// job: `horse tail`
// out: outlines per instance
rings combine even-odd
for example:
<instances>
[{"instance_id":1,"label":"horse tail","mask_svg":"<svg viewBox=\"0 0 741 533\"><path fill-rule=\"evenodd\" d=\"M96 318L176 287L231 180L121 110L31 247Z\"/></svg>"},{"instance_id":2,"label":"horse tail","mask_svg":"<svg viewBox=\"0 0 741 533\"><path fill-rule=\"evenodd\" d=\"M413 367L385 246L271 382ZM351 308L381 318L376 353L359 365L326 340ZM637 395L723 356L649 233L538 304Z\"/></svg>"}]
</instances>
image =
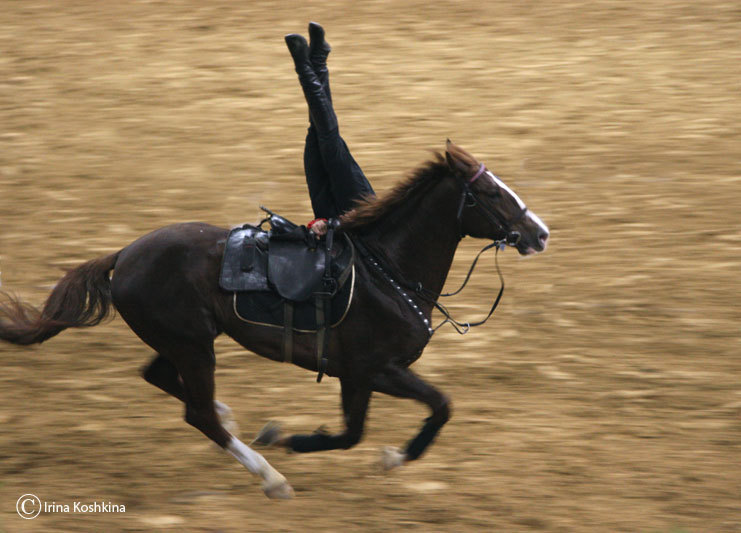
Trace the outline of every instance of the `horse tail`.
<instances>
[{"instance_id":1,"label":"horse tail","mask_svg":"<svg viewBox=\"0 0 741 533\"><path fill-rule=\"evenodd\" d=\"M16 297L6 294L0 294L0 339L17 345L28 345L43 342L70 327L91 327L97 325L109 315L112 303L110 273L118 258L120 251L108 256L89 261L67 272L51 292L42 310L25 303Z\"/></svg>"}]
</instances>

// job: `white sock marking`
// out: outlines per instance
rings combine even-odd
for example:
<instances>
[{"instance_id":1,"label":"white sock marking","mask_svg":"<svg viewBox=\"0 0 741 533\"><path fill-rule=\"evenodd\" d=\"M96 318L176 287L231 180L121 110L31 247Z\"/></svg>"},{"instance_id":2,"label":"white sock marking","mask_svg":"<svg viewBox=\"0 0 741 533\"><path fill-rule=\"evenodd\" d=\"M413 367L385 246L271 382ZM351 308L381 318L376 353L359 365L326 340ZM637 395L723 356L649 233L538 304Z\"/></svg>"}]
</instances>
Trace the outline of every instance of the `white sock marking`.
<instances>
[{"instance_id":1,"label":"white sock marking","mask_svg":"<svg viewBox=\"0 0 741 533\"><path fill-rule=\"evenodd\" d=\"M230 407L226 404L217 400L214 400L214 405L217 415L221 418L227 418L232 416L232 411Z\"/></svg>"},{"instance_id":2,"label":"white sock marking","mask_svg":"<svg viewBox=\"0 0 741 533\"><path fill-rule=\"evenodd\" d=\"M226 404L215 399L214 404L215 410L221 424L224 429L234 436L237 436L239 432L239 428L237 423L233 416L231 408Z\"/></svg>"},{"instance_id":3,"label":"white sock marking","mask_svg":"<svg viewBox=\"0 0 741 533\"><path fill-rule=\"evenodd\" d=\"M226 447L227 451L252 473L258 475L264 479L264 487L271 487L285 482L285 477L269 464L263 456L246 445L238 439L233 437Z\"/></svg>"}]
</instances>

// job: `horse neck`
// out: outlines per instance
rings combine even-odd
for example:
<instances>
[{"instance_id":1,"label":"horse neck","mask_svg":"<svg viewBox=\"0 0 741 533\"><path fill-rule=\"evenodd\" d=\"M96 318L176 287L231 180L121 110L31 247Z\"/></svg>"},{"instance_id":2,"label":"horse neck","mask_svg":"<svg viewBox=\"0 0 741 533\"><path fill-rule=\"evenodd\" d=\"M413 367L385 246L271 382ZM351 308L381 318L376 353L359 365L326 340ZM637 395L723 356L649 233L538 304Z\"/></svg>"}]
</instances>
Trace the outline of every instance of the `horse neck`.
<instances>
[{"instance_id":1,"label":"horse neck","mask_svg":"<svg viewBox=\"0 0 741 533\"><path fill-rule=\"evenodd\" d=\"M451 266L460 238L460 230L457 218L457 211L460 195L453 190L455 186L453 180L439 179L428 191L421 191L419 196L410 200L403 210L387 224L383 231L379 231L369 239L375 245L374 249L381 250L398 273L408 282L421 282L423 287L437 293L441 292Z\"/></svg>"}]
</instances>

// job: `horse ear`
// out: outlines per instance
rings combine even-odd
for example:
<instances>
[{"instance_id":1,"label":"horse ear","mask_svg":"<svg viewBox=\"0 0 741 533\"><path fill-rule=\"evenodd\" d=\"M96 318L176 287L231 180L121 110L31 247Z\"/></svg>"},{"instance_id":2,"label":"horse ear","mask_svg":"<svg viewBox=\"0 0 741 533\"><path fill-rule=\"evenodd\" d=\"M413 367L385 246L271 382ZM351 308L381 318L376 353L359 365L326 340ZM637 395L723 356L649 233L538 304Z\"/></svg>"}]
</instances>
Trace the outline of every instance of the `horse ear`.
<instances>
[{"instance_id":1,"label":"horse ear","mask_svg":"<svg viewBox=\"0 0 741 533\"><path fill-rule=\"evenodd\" d=\"M479 166L479 164L473 156L447 139L446 144L446 160L450 169L463 175L467 175L475 171Z\"/></svg>"}]
</instances>

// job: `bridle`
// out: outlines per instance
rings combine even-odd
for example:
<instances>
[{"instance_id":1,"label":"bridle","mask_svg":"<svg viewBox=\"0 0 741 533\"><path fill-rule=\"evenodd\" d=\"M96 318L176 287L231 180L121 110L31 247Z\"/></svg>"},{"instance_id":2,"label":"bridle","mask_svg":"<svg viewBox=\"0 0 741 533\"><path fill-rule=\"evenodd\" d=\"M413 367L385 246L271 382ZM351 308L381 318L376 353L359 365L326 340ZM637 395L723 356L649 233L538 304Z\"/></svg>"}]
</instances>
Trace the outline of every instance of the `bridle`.
<instances>
[{"instance_id":1,"label":"bridle","mask_svg":"<svg viewBox=\"0 0 741 533\"><path fill-rule=\"evenodd\" d=\"M525 216L528 210L525 205L512 220L506 220L496 212L488 208L480 202L475 192L471 189L471 185L487 171L483 162L474 175L463 182L463 189L457 212L457 222L461 239L466 235L462 230L462 218L464 208L477 208L484 217L498 229L502 237L483 247L475 257L461 286L455 291L447 293L437 293L424 287L421 282L410 282L397 273L387 264L376 256L372 255L362 240L356 234L353 239L357 248L370 265L384 277L401 296L414 313L418 315L431 336L446 323L450 323L460 335L466 334L471 328L485 324L497 307L502 297L505 285L498 261L498 252L508 246L516 246L522 235L511 228ZM500 289L486 317L478 322L460 322L452 317L446 306L438 302L439 297L449 297L459 294L466 286L481 255L491 248L495 248L495 264L500 283ZM445 319L433 329L418 307L404 289L413 291L416 295L430 303L444 315Z\"/></svg>"},{"instance_id":2,"label":"bridle","mask_svg":"<svg viewBox=\"0 0 741 533\"><path fill-rule=\"evenodd\" d=\"M457 212L457 221L461 237L465 236L462 230L462 221L463 209L466 207L472 207L477 208L486 219L499 230L505 236L497 241L501 246L516 246L522 236L519 232L512 230L513 226L522 220L528 210L528 207L523 207L512 220L506 220L496 212L481 204L476 194L471 188L472 184L488 171L482 162L479 168L473 176L463 182L463 188Z\"/></svg>"}]
</instances>

